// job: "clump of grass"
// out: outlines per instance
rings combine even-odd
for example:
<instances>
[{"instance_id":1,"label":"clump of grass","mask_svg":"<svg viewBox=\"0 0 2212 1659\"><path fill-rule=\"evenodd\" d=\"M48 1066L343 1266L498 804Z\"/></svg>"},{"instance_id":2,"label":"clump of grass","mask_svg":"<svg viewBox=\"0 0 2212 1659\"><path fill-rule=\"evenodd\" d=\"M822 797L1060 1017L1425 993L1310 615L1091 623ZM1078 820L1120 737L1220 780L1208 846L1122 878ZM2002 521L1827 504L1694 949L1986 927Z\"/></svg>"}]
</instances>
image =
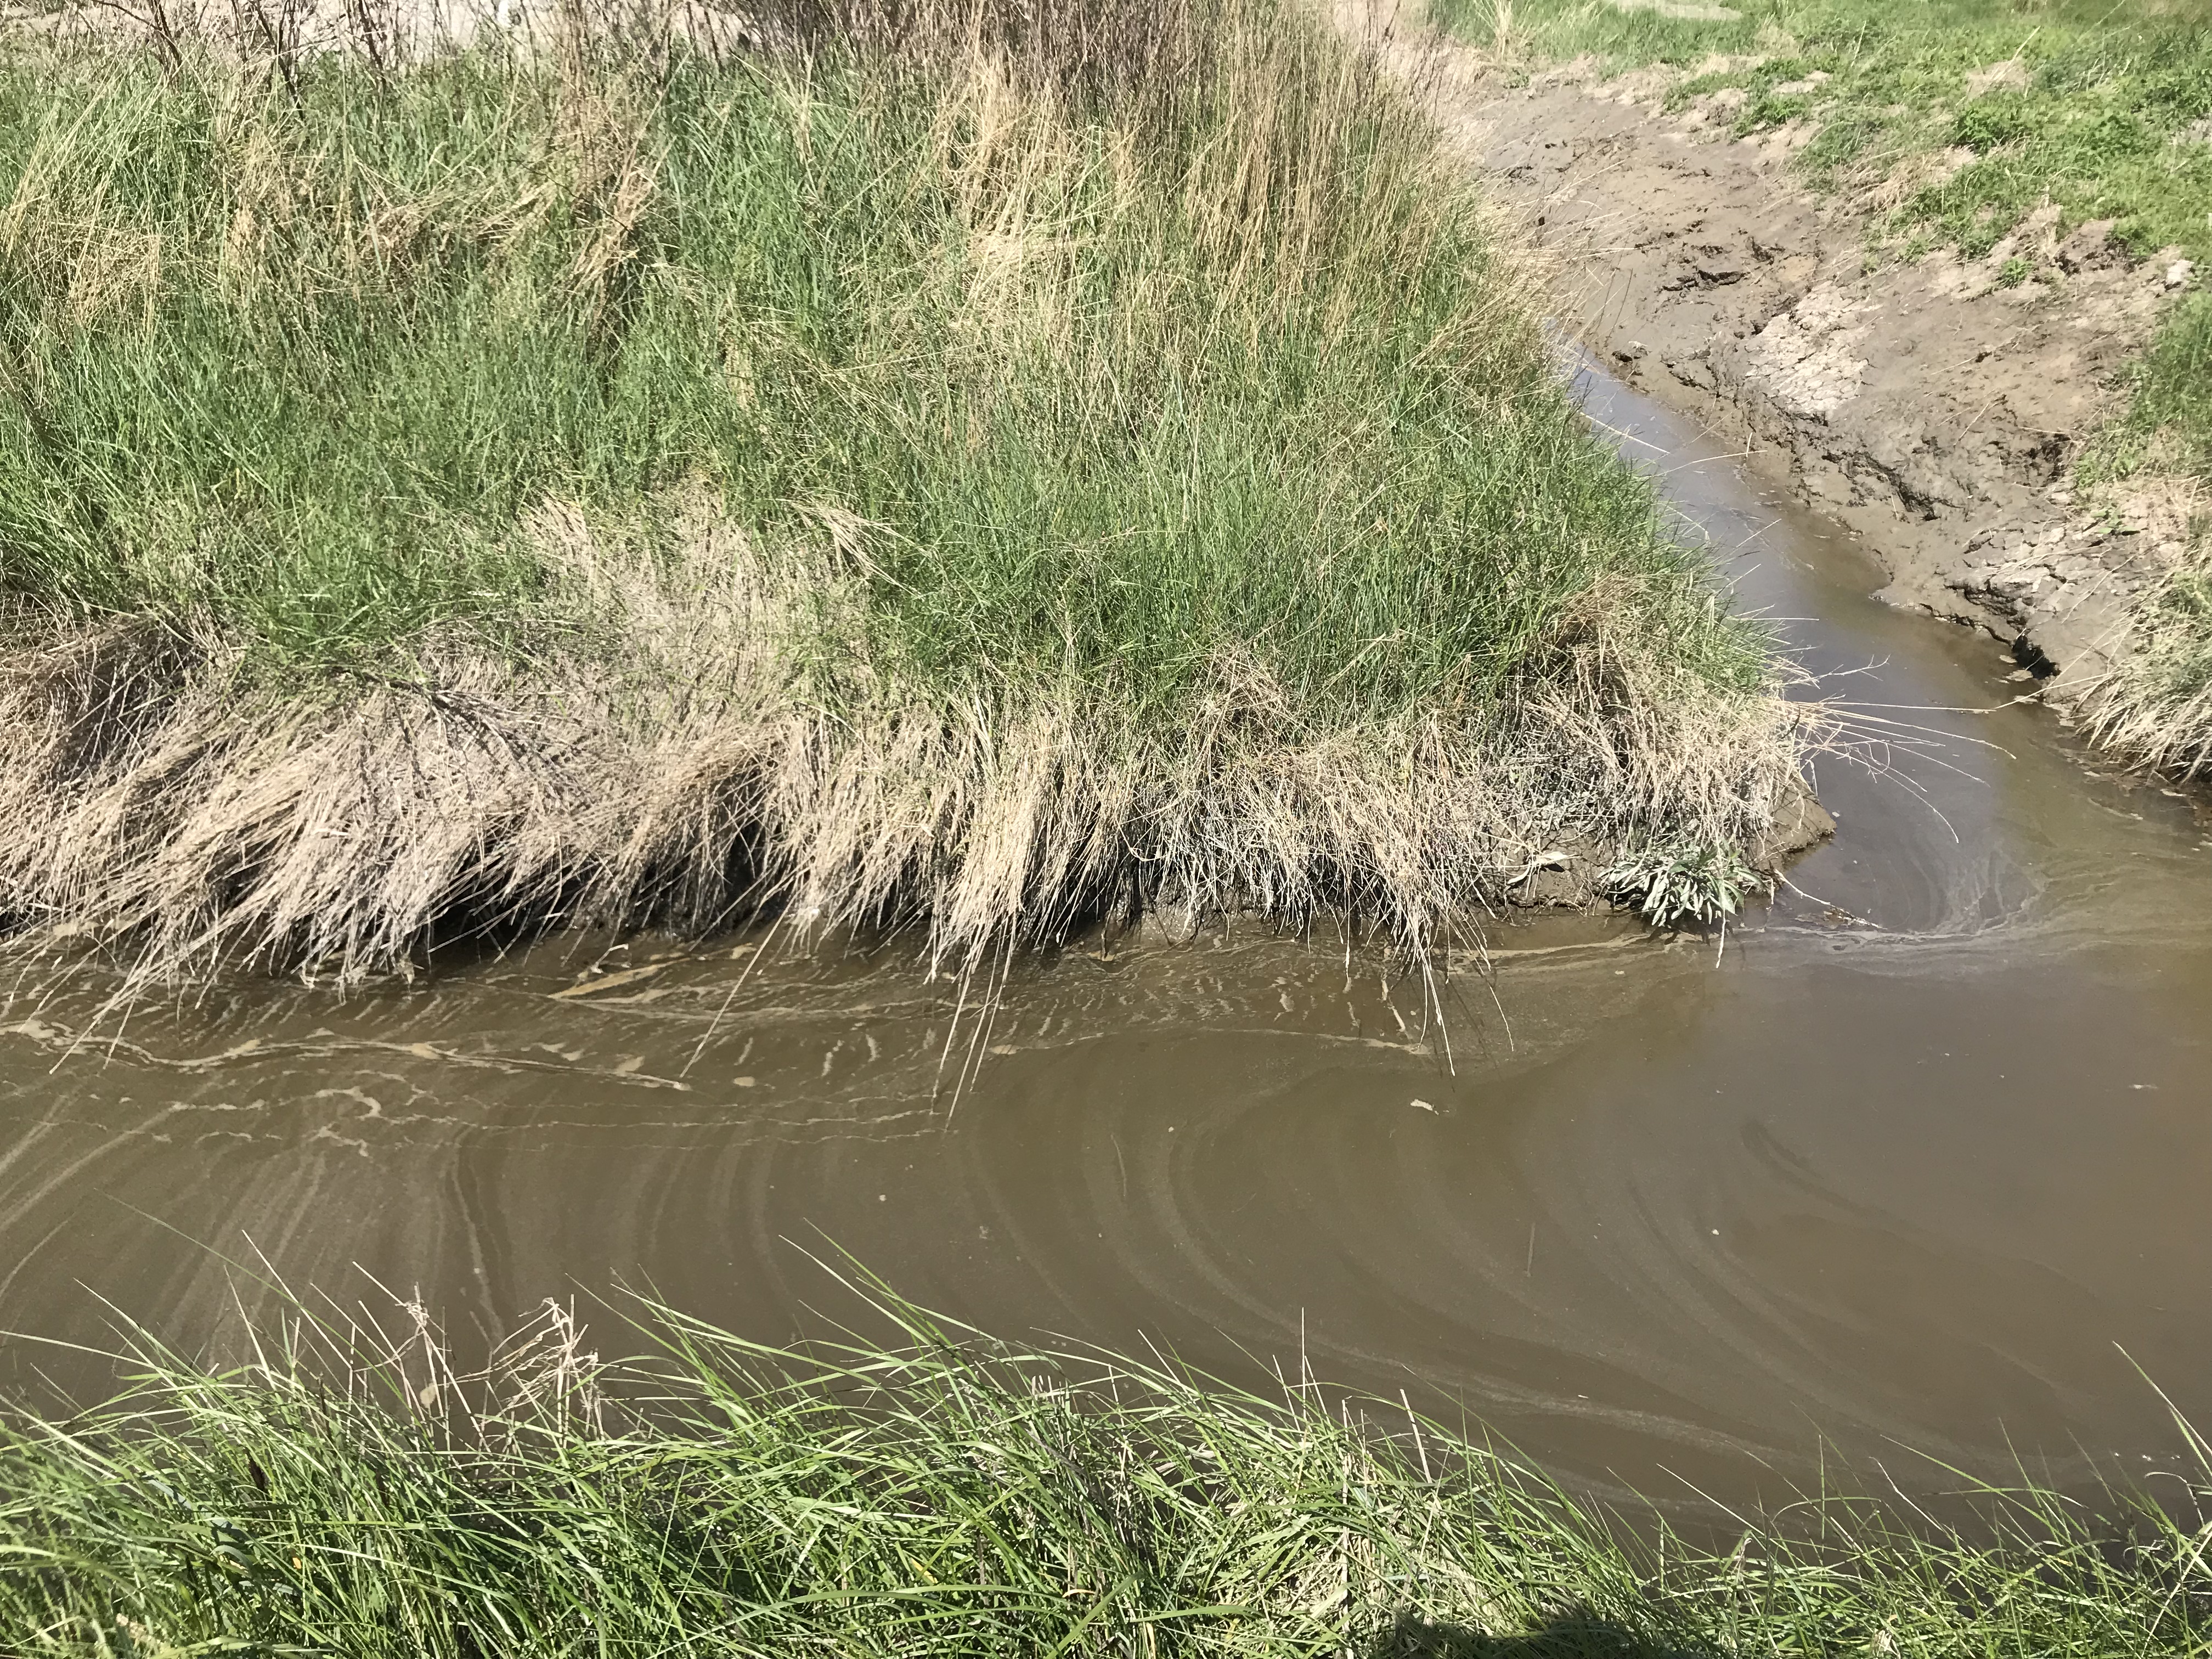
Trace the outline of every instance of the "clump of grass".
<instances>
[{"instance_id":1,"label":"clump of grass","mask_svg":"<svg viewBox=\"0 0 2212 1659\"><path fill-rule=\"evenodd\" d=\"M0 1616L22 1650L61 1655L312 1652L411 1659L567 1655L1358 1655L1376 1659L1488 1654L2184 1654L2202 1650L2212 1594L2198 1535L2148 1501L2118 1497L2102 1516L2046 1492L1964 1485L1972 1519L1948 1528L1926 1514L1828 1495L1700 1548L1653 1516L1607 1517L1484 1445L1379 1402L1333 1399L1304 1379L1269 1396L1235 1391L1171 1365L1012 1348L880 1298L902 1346L766 1350L650 1304L638 1316L647 1358L602 1363L558 1305L475 1376L459 1376L424 1314L410 1308L396 1336L300 1314L264 1337L244 1367L213 1371L137 1337L130 1393L65 1418L13 1415L0 1442Z\"/></svg>"},{"instance_id":2,"label":"clump of grass","mask_svg":"<svg viewBox=\"0 0 2212 1659\"><path fill-rule=\"evenodd\" d=\"M2212 542L2202 520L2191 526L2192 545L2137 609L2130 650L2092 698L2090 730L2098 738L2153 766L2191 780L2212 774ZM2128 419L2104 435L2097 461L2108 477L2140 468L2212 477L2212 295L2191 294L2136 370L2136 390Z\"/></svg>"},{"instance_id":3,"label":"clump of grass","mask_svg":"<svg viewBox=\"0 0 2212 1659\"><path fill-rule=\"evenodd\" d=\"M2201 540L2142 606L2132 650L2093 693L2088 730L2097 740L2129 753L2144 763L2188 781L2212 775L2212 544Z\"/></svg>"},{"instance_id":4,"label":"clump of grass","mask_svg":"<svg viewBox=\"0 0 2212 1659\"><path fill-rule=\"evenodd\" d=\"M1772 881L1771 874L1759 871L1735 849L1699 848L1691 851L1661 849L1626 856L1604 875L1604 886L1635 905L1656 925L1686 922L1718 927L1735 914L1747 897L1769 890Z\"/></svg>"},{"instance_id":5,"label":"clump of grass","mask_svg":"<svg viewBox=\"0 0 2212 1659\"><path fill-rule=\"evenodd\" d=\"M2102 471L2111 477L2140 469L2212 478L2212 295L2198 292L2185 298L2140 363L2134 366L2135 389L2129 416L2103 441Z\"/></svg>"},{"instance_id":6,"label":"clump of grass","mask_svg":"<svg viewBox=\"0 0 2212 1659\"><path fill-rule=\"evenodd\" d=\"M1749 844L1792 785L1800 713L1781 703L1764 634L1727 614L1702 560L1667 536L1650 492L1586 432L1549 365L1522 277L1411 106L1313 15L1273 0L1206 0L1164 15L1123 1L819 7L753 7L734 46L562 34L541 50L437 49L401 65L334 52L262 76L211 51L20 46L0 76L0 580L18 602L0 693L8 812L0 905L101 937L137 939L161 967L323 957L341 978L388 966L441 916L713 923L769 904L812 927L916 922L969 962L992 939L1049 939L1121 895L1297 917L1321 902L1362 903L1418 948L1569 832L1698 848Z\"/></svg>"}]
</instances>

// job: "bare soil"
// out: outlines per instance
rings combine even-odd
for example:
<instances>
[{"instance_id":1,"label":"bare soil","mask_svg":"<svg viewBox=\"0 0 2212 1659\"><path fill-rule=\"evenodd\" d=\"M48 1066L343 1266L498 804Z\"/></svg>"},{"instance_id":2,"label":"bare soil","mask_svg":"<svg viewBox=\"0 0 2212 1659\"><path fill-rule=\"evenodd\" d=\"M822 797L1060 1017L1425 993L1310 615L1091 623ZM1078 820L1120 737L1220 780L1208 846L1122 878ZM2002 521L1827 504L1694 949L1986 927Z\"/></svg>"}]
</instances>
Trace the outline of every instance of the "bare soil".
<instances>
[{"instance_id":1,"label":"bare soil","mask_svg":"<svg viewBox=\"0 0 2212 1659\"><path fill-rule=\"evenodd\" d=\"M1805 131L1732 139L1724 106L1664 110L1664 81L1647 73L1601 81L1577 64L1511 85L1476 54L1398 27L1407 66L1418 58L1441 116L1553 270L1562 318L1630 384L1743 441L1747 467L1787 477L1800 495L1861 537L1892 576L1881 599L2015 641L2062 705L2093 684L2124 648L2131 605L2181 554L2190 504L2185 489L2166 480L2088 506L2068 484L2085 442L2121 405L2118 371L2148 341L2161 301L2190 274L2166 257L2135 263L2099 223L2058 239L2055 209L2042 211L1978 262L1942 251L1910 264L1869 258L1869 220L1891 204L1879 191L1855 201L1814 196L1788 166ZM2007 260L2032 250L2064 273L2057 283L2000 283Z\"/></svg>"}]
</instances>

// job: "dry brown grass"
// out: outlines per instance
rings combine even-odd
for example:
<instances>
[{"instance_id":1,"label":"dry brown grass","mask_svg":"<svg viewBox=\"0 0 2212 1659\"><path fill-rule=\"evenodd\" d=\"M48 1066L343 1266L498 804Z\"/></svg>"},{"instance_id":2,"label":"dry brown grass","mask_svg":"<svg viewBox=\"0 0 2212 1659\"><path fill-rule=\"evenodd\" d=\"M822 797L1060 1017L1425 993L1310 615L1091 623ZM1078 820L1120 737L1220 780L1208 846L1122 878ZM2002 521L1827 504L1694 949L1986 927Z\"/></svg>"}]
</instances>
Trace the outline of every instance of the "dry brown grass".
<instances>
[{"instance_id":1,"label":"dry brown grass","mask_svg":"<svg viewBox=\"0 0 2212 1659\"><path fill-rule=\"evenodd\" d=\"M861 599L834 535L772 554L696 507L678 558L649 558L558 508L536 526L572 626L550 626L526 657L453 635L428 646L412 678L343 677L309 689L267 683L220 634L138 623L16 640L0 665L0 891L21 922L135 947L143 978L196 976L223 965L307 966L343 982L404 965L436 927L583 923L704 929L767 909L808 936L852 927L919 926L937 959L964 969L997 939L1040 942L1132 902L1199 913L1255 910L1285 922L1349 905L1420 951L1566 845L1613 848L1657 830L1713 844L1755 842L1793 788L1808 710L1765 696L1723 696L1656 661L1617 625L1631 611L1599 592L1553 644L1558 659L1516 707L1314 732L1255 661L1220 660L1187 729L1172 745L1079 683L1012 704L949 708L874 686L856 623ZM823 627L855 618L846 654L824 657Z\"/></svg>"},{"instance_id":2,"label":"dry brown grass","mask_svg":"<svg viewBox=\"0 0 2212 1659\"><path fill-rule=\"evenodd\" d=\"M2203 535L2201 532L2159 584L2131 608L2125 637L2116 643L2117 666L2087 689L2081 712L2091 739L2141 765L2187 781L2212 776L2212 536ZM2192 481L2164 491L2175 511L2192 516L2203 495Z\"/></svg>"}]
</instances>

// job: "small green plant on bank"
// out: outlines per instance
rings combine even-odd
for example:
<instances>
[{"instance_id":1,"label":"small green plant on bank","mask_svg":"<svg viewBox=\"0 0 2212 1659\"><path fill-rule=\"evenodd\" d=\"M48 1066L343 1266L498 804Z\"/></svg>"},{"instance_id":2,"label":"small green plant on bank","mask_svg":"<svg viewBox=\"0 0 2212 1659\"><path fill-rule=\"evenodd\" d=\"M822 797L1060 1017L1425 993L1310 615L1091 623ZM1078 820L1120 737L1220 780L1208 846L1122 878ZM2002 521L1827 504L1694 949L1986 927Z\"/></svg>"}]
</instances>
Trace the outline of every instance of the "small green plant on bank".
<instances>
[{"instance_id":1,"label":"small green plant on bank","mask_svg":"<svg viewBox=\"0 0 2212 1659\"><path fill-rule=\"evenodd\" d=\"M1655 927L1719 926L1735 915L1747 897L1769 890L1773 878L1751 866L1739 849L1729 845L1686 848L1670 847L1647 850L1621 860L1603 875L1601 889L1635 906Z\"/></svg>"},{"instance_id":2,"label":"small green plant on bank","mask_svg":"<svg viewBox=\"0 0 2212 1659\"><path fill-rule=\"evenodd\" d=\"M263 1334L250 1365L215 1372L139 1340L126 1359L134 1387L114 1403L58 1418L11 1415L0 1441L0 1620L9 1651L76 1658L234 1652L439 1659L828 1655L987 1659L1012 1656L1417 1659L2016 1655L2084 1659L2201 1653L2212 1628L2212 1587L2188 1488L2158 1504L2117 1492L2091 1507L2027 1485L2005 1491L1947 1477L1955 1530L1918 1505L1822 1494L1699 1546L1653 1515L1607 1516L1486 1446L1381 1401L1344 1400L1307 1385L1255 1396L1165 1365L1010 1348L884 1297L872 1312L901 1344L769 1351L649 1304L627 1334L648 1341L647 1358L602 1364L557 1306L478 1375L460 1376L418 1308L397 1340L299 1315Z\"/></svg>"}]
</instances>

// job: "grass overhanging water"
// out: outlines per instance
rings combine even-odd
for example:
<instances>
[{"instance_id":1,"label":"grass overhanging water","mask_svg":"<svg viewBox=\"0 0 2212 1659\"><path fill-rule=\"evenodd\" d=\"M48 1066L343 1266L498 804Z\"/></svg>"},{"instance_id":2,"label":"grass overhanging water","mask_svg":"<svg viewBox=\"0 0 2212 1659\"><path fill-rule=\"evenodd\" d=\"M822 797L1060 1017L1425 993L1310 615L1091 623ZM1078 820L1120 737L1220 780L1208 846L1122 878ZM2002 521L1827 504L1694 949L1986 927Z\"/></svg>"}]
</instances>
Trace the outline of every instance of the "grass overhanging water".
<instances>
[{"instance_id":1,"label":"grass overhanging water","mask_svg":"<svg viewBox=\"0 0 2212 1659\"><path fill-rule=\"evenodd\" d=\"M61 1656L240 1652L527 1659L561 1655L1356 1655L1360 1659L1505 1659L1801 1654L2121 1656L2202 1652L2212 1598L2191 1487L2158 1502L2121 1493L2101 1517L2049 1491L1958 1482L1962 1519L1946 1526L1913 1502L1817 1495L1701 1546L1646 1513L1625 1518L1579 1501L1487 1446L1385 1402L1329 1395L1300 1377L1267 1396L1232 1389L1170 1364L1016 1348L935 1320L873 1288L896 1342L766 1350L647 1303L629 1326L646 1357L603 1364L557 1304L474 1375L460 1376L421 1308L404 1308L391 1334L295 1306L238 1370L210 1370L133 1333L122 1398L67 1417L9 1416L0 1437L0 1612L12 1650Z\"/></svg>"},{"instance_id":2,"label":"grass overhanging water","mask_svg":"<svg viewBox=\"0 0 2212 1659\"><path fill-rule=\"evenodd\" d=\"M1571 856L1588 890L1642 861L1746 872L1793 782L1801 717L1778 697L1770 644L1664 526L1653 492L1585 430L1546 354L1527 277L1409 102L1313 15L1273 0L820 6L775 0L644 48L568 15L549 35L380 54L17 40L0 72L0 581L13 605L0 796L34 817L0 854L0 908L138 949L161 970L307 961L343 979L388 969L451 916L708 925L765 903L811 928L920 922L955 960L1145 904L1300 917L1348 903L1420 950L1535 868Z\"/></svg>"}]
</instances>

